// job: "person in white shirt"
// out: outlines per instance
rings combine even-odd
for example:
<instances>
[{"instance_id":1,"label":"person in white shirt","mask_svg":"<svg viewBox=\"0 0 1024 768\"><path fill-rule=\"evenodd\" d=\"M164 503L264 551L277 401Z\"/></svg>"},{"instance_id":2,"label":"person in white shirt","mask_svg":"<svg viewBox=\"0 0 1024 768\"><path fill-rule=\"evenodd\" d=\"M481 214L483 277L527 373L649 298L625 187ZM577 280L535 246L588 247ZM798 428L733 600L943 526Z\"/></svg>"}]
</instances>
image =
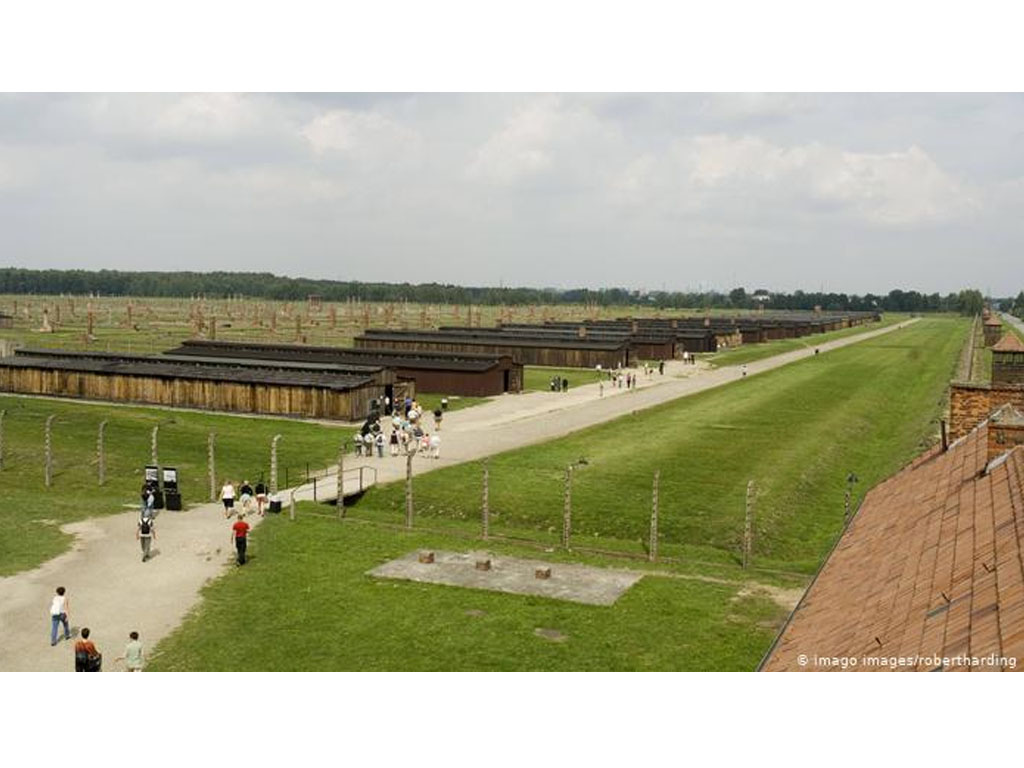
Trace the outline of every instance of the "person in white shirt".
<instances>
[{"instance_id":1,"label":"person in white shirt","mask_svg":"<svg viewBox=\"0 0 1024 768\"><path fill-rule=\"evenodd\" d=\"M436 433L429 437L430 454L432 458L439 459L439 454L441 439Z\"/></svg>"},{"instance_id":2,"label":"person in white shirt","mask_svg":"<svg viewBox=\"0 0 1024 768\"><path fill-rule=\"evenodd\" d=\"M229 479L222 487L221 496L225 512L225 518L230 517L233 513L235 494L235 488Z\"/></svg>"},{"instance_id":3,"label":"person in white shirt","mask_svg":"<svg viewBox=\"0 0 1024 768\"><path fill-rule=\"evenodd\" d=\"M71 639L68 622L68 616L69 606L65 588L61 586L56 589L56 593L52 600L50 609L51 621L51 646L55 646L57 642L58 625L63 624L65 641Z\"/></svg>"}]
</instances>

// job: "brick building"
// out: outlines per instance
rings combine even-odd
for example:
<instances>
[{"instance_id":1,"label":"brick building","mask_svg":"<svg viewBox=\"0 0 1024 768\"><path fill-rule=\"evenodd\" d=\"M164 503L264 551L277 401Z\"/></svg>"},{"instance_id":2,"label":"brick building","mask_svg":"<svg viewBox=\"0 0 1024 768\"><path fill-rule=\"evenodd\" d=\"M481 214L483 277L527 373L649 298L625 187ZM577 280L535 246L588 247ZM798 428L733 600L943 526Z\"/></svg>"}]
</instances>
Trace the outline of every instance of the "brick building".
<instances>
[{"instance_id":1,"label":"brick building","mask_svg":"<svg viewBox=\"0 0 1024 768\"><path fill-rule=\"evenodd\" d=\"M994 346L999 340L1003 333L1002 323L993 315L988 315L983 322L983 328L984 346L989 347Z\"/></svg>"},{"instance_id":2,"label":"brick building","mask_svg":"<svg viewBox=\"0 0 1024 768\"><path fill-rule=\"evenodd\" d=\"M1024 345L1018 337L1011 332L1007 332L992 348L992 354L993 358L991 379L993 384L1024 385Z\"/></svg>"}]
</instances>

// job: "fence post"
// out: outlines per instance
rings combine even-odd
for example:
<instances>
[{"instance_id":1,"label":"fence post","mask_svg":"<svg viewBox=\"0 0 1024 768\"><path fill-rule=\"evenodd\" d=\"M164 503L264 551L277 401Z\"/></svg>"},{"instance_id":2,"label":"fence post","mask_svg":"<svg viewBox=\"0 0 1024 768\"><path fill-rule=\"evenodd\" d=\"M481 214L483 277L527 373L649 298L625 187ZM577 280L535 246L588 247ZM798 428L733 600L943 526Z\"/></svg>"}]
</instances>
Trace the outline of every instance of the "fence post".
<instances>
[{"instance_id":1,"label":"fence post","mask_svg":"<svg viewBox=\"0 0 1024 768\"><path fill-rule=\"evenodd\" d=\"M52 482L52 442L51 438L52 428L52 422L56 415L51 415L46 418L45 427L44 452L44 477L46 487L50 487Z\"/></svg>"},{"instance_id":2,"label":"fence post","mask_svg":"<svg viewBox=\"0 0 1024 768\"><path fill-rule=\"evenodd\" d=\"M271 451L270 482L270 490L271 494L276 494L278 490L278 464L277 453L278 443L283 435L277 434L272 439Z\"/></svg>"},{"instance_id":3,"label":"fence post","mask_svg":"<svg viewBox=\"0 0 1024 768\"><path fill-rule=\"evenodd\" d=\"M215 432L211 431L208 436L208 468L210 495L210 501L215 502L217 498L215 463Z\"/></svg>"},{"instance_id":4,"label":"fence post","mask_svg":"<svg viewBox=\"0 0 1024 768\"><path fill-rule=\"evenodd\" d=\"M104 419L99 425L97 441L97 461L98 485L102 486L105 482L105 447L104 443L105 431L108 421Z\"/></svg>"},{"instance_id":5,"label":"fence post","mask_svg":"<svg viewBox=\"0 0 1024 768\"><path fill-rule=\"evenodd\" d=\"M742 568L747 569L750 563L753 541L753 525L755 485L753 480L749 480L747 486L745 509L745 524L743 544L743 555Z\"/></svg>"},{"instance_id":6,"label":"fence post","mask_svg":"<svg viewBox=\"0 0 1024 768\"><path fill-rule=\"evenodd\" d=\"M412 464L416 449L414 448L407 454L406 481L406 516L405 525L406 529L411 530L413 526L414 511L413 496L412 473Z\"/></svg>"},{"instance_id":7,"label":"fence post","mask_svg":"<svg viewBox=\"0 0 1024 768\"><path fill-rule=\"evenodd\" d=\"M4 409L0 409L0 470L2 470L4 465L4 422L7 411Z\"/></svg>"},{"instance_id":8,"label":"fence post","mask_svg":"<svg viewBox=\"0 0 1024 768\"><path fill-rule=\"evenodd\" d=\"M486 457L482 460L483 470L482 505L482 538L486 541L489 537L489 465L488 458Z\"/></svg>"},{"instance_id":9,"label":"fence post","mask_svg":"<svg viewBox=\"0 0 1024 768\"><path fill-rule=\"evenodd\" d=\"M851 505L853 484L859 481L859 479L854 472L848 473L847 482L847 486L844 497L844 527L849 525L851 517Z\"/></svg>"},{"instance_id":10,"label":"fence post","mask_svg":"<svg viewBox=\"0 0 1024 768\"><path fill-rule=\"evenodd\" d=\"M650 524L649 557L649 562L657 562L658 552L658 525L659 503L659 488L660 470L656 470L654 474L652 496L652 511Z\"/></svg>"},{"instance_id":11,"label":"fence post","mask_svg":"<svg viewBox=\"0 0 1024 768\"><path fill-rule=\"evenodd\" d=\"M566 550L570 549L571 527L571 489L572 467L571 465L566 468L564 478L564 497L563 520L562 545Z\"/></svg>"},{"instance_id":12,"label":"fence post","mask_svg":"<svg viewBox=\"0 0 1024 768\"><path fill-rule=\"evenodd\" d=\"M342 439L338 453L338 465L336 482L337 490L337 502L339 517L345 518L344 497L344 480L343 476L344 468L344 459L346 443Z\"/></svg>"},{"instance_id":13,"label":"fence post","mask_svg":"<svg viewBox=\"0 0 1024 768\"><path fill-rule=\"evenodd\" d=\"M151 438L151 463L155 466L159 467L158 454L158 441L159 425L153 427Z\"/></svg>"},{"instance_id":14,"label":"fence post","mask_svg":"<svg viewBox=\"0 0 1024 768\"><path fill-rule=\"evenodd\" d=\"M296 515L296 509L295 492L293 488L290 492L289 507L289 519L294 522Z\"/></svg>"}]
</instances>

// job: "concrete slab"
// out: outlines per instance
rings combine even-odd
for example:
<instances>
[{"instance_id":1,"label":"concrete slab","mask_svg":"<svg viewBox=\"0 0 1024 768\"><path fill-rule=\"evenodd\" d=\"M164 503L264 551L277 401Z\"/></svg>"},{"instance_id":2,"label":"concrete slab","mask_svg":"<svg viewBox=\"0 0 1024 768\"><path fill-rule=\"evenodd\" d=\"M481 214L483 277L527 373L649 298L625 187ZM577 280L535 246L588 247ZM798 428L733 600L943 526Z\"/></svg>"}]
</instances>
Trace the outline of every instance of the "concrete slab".
<instances>
[{"instance_id":1,"label":"concrete slab","mask_svg":"<svg viewBox=\"0 0 1024 768\"><path fill-rule=\"evenodd\" d=\"M368 572L373 577L395 579L539 596L593 605L613 605L620 596L643 576L639 573L579 565L496 556L492 553L477 551L465 553L434 551L434 563L420 563L420 549L388 562ZM536 578L537 569L550 569L550 578ZM477 562L490 561L490 570L478 569Z\"/></svg>"}]
</instances>

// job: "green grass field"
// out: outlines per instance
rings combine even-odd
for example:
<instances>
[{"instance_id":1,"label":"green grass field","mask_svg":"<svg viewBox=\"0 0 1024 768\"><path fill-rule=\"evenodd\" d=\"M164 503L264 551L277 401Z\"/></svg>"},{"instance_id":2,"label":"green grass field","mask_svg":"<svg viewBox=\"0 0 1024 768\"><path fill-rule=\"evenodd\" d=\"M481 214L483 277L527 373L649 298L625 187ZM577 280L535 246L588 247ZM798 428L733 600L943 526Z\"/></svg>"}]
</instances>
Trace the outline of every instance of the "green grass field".
<instances>
[{"instance_id":1,"label":"green grass field","mask_svg":"<svg viewBox=\"0 0 1024 768\"><path fill-rule=\"evenodd\" d=\"M420 547L478 549L480 469L475 463L437 471L416 478L417 531L407 533L392 527L402 520L403 490L401 483L375 489L349 510L348 523L303 511L295 524L275 518L256 534L253 563L208 586L199 611L159 647L153 669L753 669L786 613L768 598L749 595L740 586L745 579L767 584L806 583L842 529L844 480L851 470L860 477L854 499L913 457L934 437L945 388L970 324L964 319L926 319L909 328L583 431L563 439L495 456L490 459L492 528L506 538L488 546L498 552L515 552L513 536L532 540L553 550L527 549L529 556L635 566L639 561L601 555L594 549L641 555L650 512L651 475L661 469L661 553L674 561L660 567L692 576L727 580L727 584L647 577L609 609L448 587L372 580L364 572L384 561ZM561 523L563 468L582 457L588 462L575 473L573 489L573 554L554 550ZM738 563L747 480L757 481L755 567L744 573ZM570 637L560 645L532 635L536 627L556 628Z\"/></svg>"},{"instance_id":2,"label":"green grass field","mask_svg":"<svg viewBox=\"0 0 1024 768\"><path fill-rule=\"evenodd\" d=\"M380 563L418 548L465 549L475 543L435 534L397 532L305 514L309 507L303 504L297 523L270 516L255 532L250 563L204 591L203 608L157 649L149 670L718 670L753 669L786 612L766 597L741 593L742 586L654 576L639 581L613 607L590 606L548 599L434 585L376 580L363 574ZM493 544L492 551L537 558L538 552ZM560 643L535 635L537 628L555 629L568 637Z\"/></svg>"},{"instance_id":3,"label":"green grass field","mask_svg":"<svg viewBox=\"0 0 1024 768\"><path fill-rule=\"evenodd\" d=\"M71 540L54 525L122 511L125 504L136 505L145 467L151 461L151 429L159 424L158 458L163 466L176 466L185 504L208 501L207 439L210 431L216 432L216 469L219 481L225 478L257 480L262 471L269 477L270 440L277 433L284 435L279 444L279 481L284 487L286 467L292 484L305 473L307 462L314 471L336 460L338 443L348 432L337 428L289 420L260 419L189 412L92 404L52 399L0 396L0 409L6 409L3 468L0 472L0 511L5 534L0 539L0 576L34 567L66 550ZM44 424L49 415L53 415L53 485L47 489L44 483ZM96 446L98 426L105 418L109 421L106 431L106 483L102 488L97 485Z\"/></svg>"},{"instance_id":4,"label":"green grass field","mask_svg":"<svg viewBox=\"0 0 1024 768\"><path fill-rule=\"evenodd\" d=\"M701 359L720 367L728 365L739 365L790 351L816 346L829 341L870 331L900 322L909 318L909 315L896 313L886 313L880 322L798 338L783 339L756 344L744 345L712 354L700 355Z\"/></svg>"}]
</instances>

